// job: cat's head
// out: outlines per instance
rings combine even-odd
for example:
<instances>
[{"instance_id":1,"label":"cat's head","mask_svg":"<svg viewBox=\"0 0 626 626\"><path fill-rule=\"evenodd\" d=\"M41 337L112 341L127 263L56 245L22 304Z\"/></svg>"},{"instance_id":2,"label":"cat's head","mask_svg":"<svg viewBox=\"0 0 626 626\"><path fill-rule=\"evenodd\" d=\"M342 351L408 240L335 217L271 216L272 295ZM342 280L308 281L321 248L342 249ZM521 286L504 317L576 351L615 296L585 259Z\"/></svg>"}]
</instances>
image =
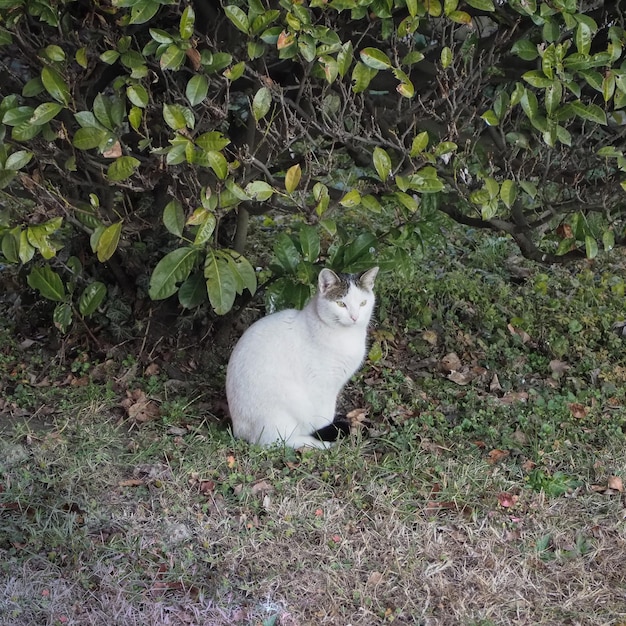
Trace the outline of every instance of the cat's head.
<instances>
[{"instance_id":1,"label":"cat's head","mask_svg":"<svg viewBox=\"0 0 626 626\"><path fill-rule=\"evenodd\" d=\"M317 309L320 316L325 322L345 326L362 326L368 324L374 307L375 299L373 291L374 281L379 270L378 266L357 274L337 274L329 269L321 269L318 280L318 298Z\"/></svg>"}]
</instances>

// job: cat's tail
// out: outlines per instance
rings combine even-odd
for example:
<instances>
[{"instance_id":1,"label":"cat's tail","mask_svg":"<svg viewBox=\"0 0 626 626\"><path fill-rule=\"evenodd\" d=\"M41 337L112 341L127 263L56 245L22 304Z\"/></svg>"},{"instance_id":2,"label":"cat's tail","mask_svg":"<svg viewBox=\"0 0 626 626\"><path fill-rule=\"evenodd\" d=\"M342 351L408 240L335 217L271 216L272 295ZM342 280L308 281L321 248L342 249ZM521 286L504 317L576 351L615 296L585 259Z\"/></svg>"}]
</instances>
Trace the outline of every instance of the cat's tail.
<instances>
[{"instance_id":1,"label":"cat's tail","mask_svg":"<svg viewBox=\"0 0 626 626\"><path fill-rule=\"evenodd\" d=\"M350 431L350 424L348 420L341 418L335 418L335 420L330 424L312 433L311 436L323 441L330 442L334 442L343 437L349 435Z\"/></svg>"}]
</instances>

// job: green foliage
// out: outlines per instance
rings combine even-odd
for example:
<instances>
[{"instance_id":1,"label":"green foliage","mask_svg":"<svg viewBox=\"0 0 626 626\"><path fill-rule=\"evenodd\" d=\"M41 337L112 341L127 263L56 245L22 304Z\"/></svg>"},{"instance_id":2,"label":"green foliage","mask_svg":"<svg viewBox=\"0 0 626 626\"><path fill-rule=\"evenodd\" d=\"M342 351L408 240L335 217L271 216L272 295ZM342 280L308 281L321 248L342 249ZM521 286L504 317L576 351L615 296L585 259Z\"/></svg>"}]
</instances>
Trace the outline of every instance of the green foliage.
<instances>
[{"instance_id":1,"label":"green foliage","mask_svg":"<svg viewBox=\"0 0 626 626\"><path fill-rule=\"evenodd\" d=\"M377 0L313 0L307 5L289 0L270 9L257 0L212 7L182 6L163 0L116 0L111 7L96 6L87 21L84 6L72 0L16 0L0 4L0 192L13 199L0 215L0 239L3 262L29 265L29 284L59 305L55 320L65 330L73 313L89 316L104 302L103 264L114 265L118 282L125 268L138 267L151 274L148 296L159 300L177 294L182 307L194 307L208 302L217 315L228 313L238 296L256 292L259 266L271 306L302 304L321 264L348 271L377 262L403 273L409 251L434 239L443 212L463 224L508 232L531 259L556 261L576 256L596 257L622 241L626 160L618 138L626 104L625 33L612 6L588 14L574 2L541 3L512 0L496 5L490 0L388 3ZM67 259L91 254L93 258L81 272L84 294L74 300ZM271 243L265 250L244 246L247 227L272 229ZM211 38L214 27L222 34L218 48ZM139 264L126 262L141 251ZM136 274L130 281L147 284Z\"/></svg>"}]
</instances>

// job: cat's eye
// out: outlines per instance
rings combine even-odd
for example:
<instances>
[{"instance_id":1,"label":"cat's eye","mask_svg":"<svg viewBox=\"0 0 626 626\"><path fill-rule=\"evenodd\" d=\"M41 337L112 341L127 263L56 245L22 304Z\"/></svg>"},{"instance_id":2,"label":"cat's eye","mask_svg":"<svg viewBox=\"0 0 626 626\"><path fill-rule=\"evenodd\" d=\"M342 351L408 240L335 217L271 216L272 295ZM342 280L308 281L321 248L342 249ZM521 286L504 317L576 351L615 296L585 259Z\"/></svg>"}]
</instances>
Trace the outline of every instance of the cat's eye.
<instances>
[{"instance_id":1,"label":"cat's eye","mask_svg":"<svg viewBox=\"0 0 626 626\"><path fill-rule=\"evenodd\" d=\"M366 299L365 301L364 299L362 302L361 300L360 306L362 307L366 305L367 303Z\"/></svg>"},{"instance_id":2,"label":"cat's eye","mask_svg":"<svg viewBox=\"0 0 626 626\"><path fill-rule=\"evenodd\" d=\"M336 301L336 304L341 307L343 308L347 307L346 306L345 302L341 301Z\"/></svg>"}]
</instances>

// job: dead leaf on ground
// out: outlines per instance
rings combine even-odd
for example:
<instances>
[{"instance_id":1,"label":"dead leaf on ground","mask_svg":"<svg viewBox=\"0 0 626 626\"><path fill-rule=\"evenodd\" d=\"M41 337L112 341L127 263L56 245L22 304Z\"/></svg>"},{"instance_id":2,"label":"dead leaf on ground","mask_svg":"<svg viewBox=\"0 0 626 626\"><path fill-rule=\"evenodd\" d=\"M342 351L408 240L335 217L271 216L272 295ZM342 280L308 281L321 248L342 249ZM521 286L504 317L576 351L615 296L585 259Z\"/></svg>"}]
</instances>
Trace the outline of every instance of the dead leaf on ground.
<instances>
[{"instance_id":1,"label":"dead leaf on ground","mask_svg":"<svg viewBox=\"0 0 626 626\"><path fill-rule=\"evenodd\" d=\"M140 479L127 479L129 480L124 480L119 482L118 485L120 487L126 487L141 486L145 485L145 484L144 480Z\"/></svg>"},{"instance_id":2,"label":"dead leaf on ground","mask_svg":"<svg viewBox=\"0 0 626 626\"><path fill-rule=\"evenodd\" d=\"M494 374L490 383L489 387L489 391L493 393L499 392L503 391L503 390L499 382L499 379L497 373L494 373Z\"/></svg>"},{"instance_id":3,"label":"dead leaf on ground","mask_svg":"<svg viewBox=\"0 0 626 626\"><path fill-rule=\"evenodd\" d=\"M156 363L151 363L145 368L144 373L144 375L149 376L155 376L159 374L160 372L160 368L158 364Z\"/></svg>"},{"instance_id":4,"label":"dead leaf on ground","mask_svg":"<svg viewBox=\"0 0 626 626\"><path fill-rule=\"evenodd\" d=\"M618 476L610 476L608 480L608 488L622 493L624 490L622 478Z\"/></svg>"},{"instance_id":5,"label":"dead leaf on ground","mask_svg":"<svg viewBox=\"0 0 626 626\"><path fill-rule=\"evenodd\" d=\"M382 573L377 571L373 571L368 578L367 582L367 586L372 587L377 586L381 583L383 579L383 575Z\"/></svg>"},{"instance_id":6,"label":"dead leaf on ground","mask_svg":"<svg viewBox=\"0 0 626 626\"><path fill-rule=\"evenodd\" d=\"M528 343L531 339L530 335L523 330L516 328L510 323L506 326L511 335L515 335L519 336L523 344Z\"/></svg>"},{"instance_id":7,"label":"dead leaf on ground","mask_svg":"<svg viewBox=\"0 0 626 626\"><path fill-rule=\"evenodd\" d=\"M346 418L351 428L361 428L366 419L368 414L368 409L364 408L356 408L346 414Z\"/></svg>"},{"instance_id":8,"label":"dead leaf on ground","mask_svg":"<svg viewBox=\"0 0 626 626\"><path fill-rule=\"evenodd\" d=\"M522 467L523 471L528 472L532 471L537 465L536 462L533 461L529 459L527 459L522 465Z\"/></svg>"},{"instance_id":9,"label":"dead leaf on ground","mask_svg":"<svg viewBox=\"0 0 626 626\"><path fill-rule=\"evenodd\" d=\"M555 360L550 361L549 366L553 377L558 378L568 371L570 369L570 365L566 362L555 359Z\"/></svg>"},{"instance_id":10,"label":"dead leaf on ground","mask_svg":"<svg viewBox=\"0 0 626 626\"><path fill-rule=\"evenodd\" d=\"M488 463L495 464L500 462L507 458L511 453L507 450L493 449L488 453L487 458Z\"/></svg>"},{"instance_id":11,"label":"dead leaf on ground","mask_svg":"<svg viewBox=\"0 0 626 626\"><path fill-rule=\"evenodd\" d=\"M514 507L518 500L520 496L505 492L501 492L497 497L500 505L505 508L510 508Z\"/></svg>"},{"instance_id":12,"label":"dead leaf on ground","mask_svg":"<svg viewBox=\"0 0 626 626\"><path fill-rule=\"evenodd\" d=\"M570 403L569 408L572 416L578 419L582 419L586 417L588 412L588 408L583 405L579 403Z\"/></svg>"},{"instance_id":13,"label":"dead leaf on ground","mask_svg":"<svg viewBox=\"0 0 626 626\"><path fill-rule=\"evenodd\" d=\"M148 398L143 390L137 389L126 392L127 396L120 404L127 411L128 417L138 422L144 423L160 417L161 413L160 408L156 402Z\"/></svg>"},{"instance_id":14,"label":"dead leaf on ground","mask_svg":"<svg viewBox=\"0 0 626 626\"><path fill-rule=\"evenodd\" d=\"M464 365L459 371L452 371L447 376L448 379L457 384L463 386L484 375L487 371L484 367L476 366L469 367Z\"/></svg>"},{"instance_id":15,"label":"dead leaf on ground","mask_svg":"<svg viewBox=\"0 0 626 626\"><path fill-rule=\"evenodd\" d=\"M462 364L458 356L455 352L453 352L446 355L441 359L440 364L441 368L446 372L451 372L461 370Z\"/></svg>"},{"instance_id":16,"label":"dead leaf on ground","mask_svg":"<svg viewBox=\"0 0 626 626\"><path fill-rule=\"evenodd\" d=\"M432 346L436 346L438 342L438 335L435 331L431 330L427 330L422 333L422 338Z\"/></svg>"},{"instance_id":17,"label":"dead leaf on ground","mask_svg":"<svg viewBox=\"0 0 626 626\"><path fill-rule=\"evenodd\" d=\"M251 488L251 492L253 495L262 494L273 493L274 489L273 485L266 480L262 479L253 484Z\"/></svg>"},{"instance_id":18,"label":"dead leaf on ground","mask_svg":"<svg viewBox=\"0 0 626 626\"><path fill-rule=\"evenodd\" d=\"M120 142L116 141L111 148L103 152L102 155L106 158L117 158L123 155L122 150Z\"/></svg>"},{"instance_id":19,"label":"dead leaf on ground","mask_svg":"<svg viewBox=\"0 0 626 626\"><path fill-rule=\"evenodd\" d=\"M508 406L517 402L527 402L529 396L528 392L524 391L516 392L511 391L506 393L501 397L494 400L499 404Z\"/></svg>"}]
</instances>

